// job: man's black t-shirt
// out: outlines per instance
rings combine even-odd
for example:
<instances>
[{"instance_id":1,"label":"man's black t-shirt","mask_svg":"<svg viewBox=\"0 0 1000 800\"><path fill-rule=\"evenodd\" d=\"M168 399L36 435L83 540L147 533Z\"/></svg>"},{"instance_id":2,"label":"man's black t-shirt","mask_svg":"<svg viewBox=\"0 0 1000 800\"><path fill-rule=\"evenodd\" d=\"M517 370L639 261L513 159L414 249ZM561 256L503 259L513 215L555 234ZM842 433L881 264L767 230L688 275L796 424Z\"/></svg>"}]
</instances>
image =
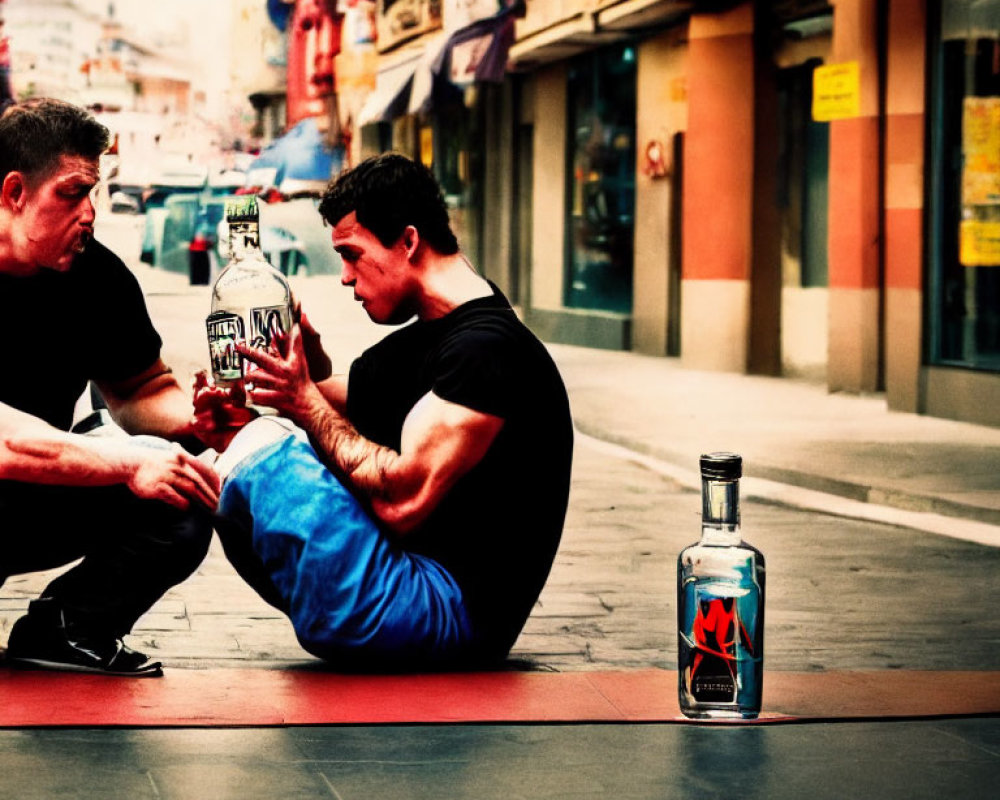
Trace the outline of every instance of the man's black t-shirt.
<instances>
[{"instance_id":1,"label":"man's black t-shirt","mask_svg":"<svg viewBox=\"0 0 1000 800\"><path fill-rule=\"evenodd\" d=\"M484 657L494 658L506 655L519 634L547 578L561 535L569 495L573 434L568 398L561 378L547 350L518 319L504 296L493 286L494 295L466 303L440 319L416 322L396 331L362 354L350 368L347 416L363 436L398 451L403 420L421 397L432 391L442 399L503 418L503 426L482 461L461 479L419 529L406 535L401 542L405 549L432 557L450 572L461 588Z\"/></svg>"},{"instance_id":2,"label":"man's black t-shirt","mask_svg":"<svg viewBox=\"0 0 1000 800\"><path fill-rule=\"evenodd\" d=\"M64 274L46 268L29 277L0 276L0 294L8 342L5 348L4 369L0 371L0 402L41 418L59 429L70 429L74 407L90 379L115 381L133 377L149 367L159 357L161 341L150 321L140 287L124 263L102 244L92 240Z\"/></svg>"}]
</instances>

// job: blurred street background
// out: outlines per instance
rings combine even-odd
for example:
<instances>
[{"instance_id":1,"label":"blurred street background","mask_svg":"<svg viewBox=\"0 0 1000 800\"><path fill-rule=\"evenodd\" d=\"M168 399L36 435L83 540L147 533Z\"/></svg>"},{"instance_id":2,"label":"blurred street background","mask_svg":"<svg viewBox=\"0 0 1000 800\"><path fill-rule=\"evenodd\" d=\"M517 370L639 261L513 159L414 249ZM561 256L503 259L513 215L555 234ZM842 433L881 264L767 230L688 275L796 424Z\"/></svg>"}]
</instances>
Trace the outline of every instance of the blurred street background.
<instances>
[{"instance_id":1,"label":"blurred street background","mask_svg":"<svg viewBox=\"0 0 1000 800\"><path fill-rule=\"evenodd\" d=\"M222 197L251 191L264 198L264 248L288 275L329 275L338 271L309 208L332 175L374 153L398 150L427 165L439 180L464 252L505 292L529 326L548 342L677 360L684 368L806 381L834 393L877 397L891 410L1000 427L1000 102L1000 0L581 0L181 0L152 7L141 0L0 0L0 100L52 94L90 108L114 133L98 201L102 209L143 218L140 261L204 285L218 272Z\"/></svg>"},{"instance_id":2,"label":"blurred street background","mask_svg":"<svg viewBox=\"0 0 1000 800\"><path fill-rule=\"evenodd\" d=\"M169 363L185 385L208 362L204 327L211 283L224 265L222 209L226 196L253 192L262 198L262 247L288 278L340 371L382 334L339 284L339 264L315 208L321 189L344 167L391 148L424 162L440 181L463 250L549 347L567 383L578 433L567 527L549 582L511 656L515 669L571 671L676 667L676 555L700 535L699 454L728 449L744 455L743 531L767 556L766 671L997 670L1000 626L992 601L1000 553L1000 0L171 0L0 0L0 99L53 95L90 108L115 135L96 197L99 236L139 278ZM4 796L203 797L651 797L896 797L981 796L995 781L1000 740L994 716L971 720L722 728L654 726L473 726L147 731L3 731ZM141 619L129 643L163 660L167 670L308 666L287 622L243 585L215 545L202 567ZM0 643L52 574L11 577L0 590Z\"/></svg>"}]
</instances>

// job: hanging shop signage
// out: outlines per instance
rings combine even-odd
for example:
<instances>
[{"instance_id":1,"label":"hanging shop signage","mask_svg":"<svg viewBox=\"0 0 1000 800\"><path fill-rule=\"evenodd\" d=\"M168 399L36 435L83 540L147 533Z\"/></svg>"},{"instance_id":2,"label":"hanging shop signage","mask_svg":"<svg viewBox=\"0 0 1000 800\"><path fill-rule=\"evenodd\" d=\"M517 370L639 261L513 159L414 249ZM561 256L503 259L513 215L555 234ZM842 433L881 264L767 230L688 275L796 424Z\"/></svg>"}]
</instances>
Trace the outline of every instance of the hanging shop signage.
<instances>
[{"instance_id":1,"label":"hanging shop signage","mask_svg":"<svg viewBox=\"0 0 1000 800\"><path fill-rule=\"evenodd\" d=\"M847 62L816 67L813 74L813 93L812 116L814 121L823 122L860 116L860 75L858 62Z\"/></svg>"}]
</instances>

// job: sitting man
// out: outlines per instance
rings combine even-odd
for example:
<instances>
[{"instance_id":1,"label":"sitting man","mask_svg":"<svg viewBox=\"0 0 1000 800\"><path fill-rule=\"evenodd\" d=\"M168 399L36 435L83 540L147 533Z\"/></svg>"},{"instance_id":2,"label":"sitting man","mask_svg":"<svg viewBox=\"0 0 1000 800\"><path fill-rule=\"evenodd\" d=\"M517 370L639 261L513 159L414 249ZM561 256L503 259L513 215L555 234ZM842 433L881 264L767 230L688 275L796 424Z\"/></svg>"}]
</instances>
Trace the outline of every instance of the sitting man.
<instances>
[{"instance_id":1,"label":"sitting man","mask_svg":"<svg viewBox=\"0 0 1000 800\"><path fill-rule=\"evenodd\" d=\"M99 157L109 144L109 132L84 110L57 100L37 99L11 105L0 114L0 288L9 340L0 381L0 585L10 576L79 563L54 579L10 630L6 659L18 665L141 677L161 674L160 664L125 646L121 639L166 590L188 577L204 558L212 535L211 514L218 500L219 479L212 469L181 448L180 442L204 449L193 437L190 401L160 357L161 341L150 320L139 285L122 260L93 238L95 213L92 197L99 175ZM98 386L114 420L129 434L151 434L176 442L172 445L149 436L98 438L70 432L75 405L90 380Z\"/></svg>"},{"instance_id":2,"label":"sitting man","mask_svg":"<svg viewBox=\"0 0 1000 800\"><path fill-rule=\"evenodd\" d=\"M315 331L304 317L270 352L239 348L254 365L251 400L280 412L251 421L231 439L216 468L225 476L217 528L232 564L263 597L289 615L302 647L339 667L392 670L494 663L507 657L547 579L561 535L570 485L573 430L565 387L547 350L518 319L500 290L477 274L458 248L439 187L428 169L397 153L368 159L330 184L319 211L332 228L332 244L343 260L342 280L376 323L396 325L414 319L362 354L345 376L332 376ZM220 388L202 385L196 393L197 421L202 434L229 437L220 422L234 412Z\"/></svg>"}]
</instances>

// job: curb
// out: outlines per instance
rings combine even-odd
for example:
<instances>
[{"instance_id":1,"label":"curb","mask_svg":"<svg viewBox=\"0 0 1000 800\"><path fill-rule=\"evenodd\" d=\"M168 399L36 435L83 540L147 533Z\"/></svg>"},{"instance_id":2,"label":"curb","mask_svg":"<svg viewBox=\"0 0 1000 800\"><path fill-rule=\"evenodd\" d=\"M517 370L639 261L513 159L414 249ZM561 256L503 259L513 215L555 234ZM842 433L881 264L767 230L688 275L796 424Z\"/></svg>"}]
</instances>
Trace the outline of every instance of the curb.
<instances>
[{"instance_id":1,"label":"curb","mask_svg":"<svg viewBox=\"0 0 1000 800\"><path fill-rule=\"evenodd\" d=\"M813 476L792 470L771 469L765 467L745 470L740 492L745 497L840 517L881 523L926 532L993 547L1000 547L1000 524L966 515L949 515L937 509L902 507L896 504L879 502L887 493L847 482L819 477L819 483L825 485L835 484L850 487L861 499L803 485ZM697 471L684 466L693 460L688 456L680 457L675 454L625 441L615 441L613 436L591 433L585 425L576 422L576 436L579 441L610 456L633 462L652 470L692 491L700 491L701 479ZM948 504L937 499L895 493L895 499L915 504L919 500L982 513L988 517L1000 517L997 512L961 504ZM782 480L771 478L768 474L781 474ZM802 479L802 484L793 483L796 478Z\"/></svg>"}]
</instances>

